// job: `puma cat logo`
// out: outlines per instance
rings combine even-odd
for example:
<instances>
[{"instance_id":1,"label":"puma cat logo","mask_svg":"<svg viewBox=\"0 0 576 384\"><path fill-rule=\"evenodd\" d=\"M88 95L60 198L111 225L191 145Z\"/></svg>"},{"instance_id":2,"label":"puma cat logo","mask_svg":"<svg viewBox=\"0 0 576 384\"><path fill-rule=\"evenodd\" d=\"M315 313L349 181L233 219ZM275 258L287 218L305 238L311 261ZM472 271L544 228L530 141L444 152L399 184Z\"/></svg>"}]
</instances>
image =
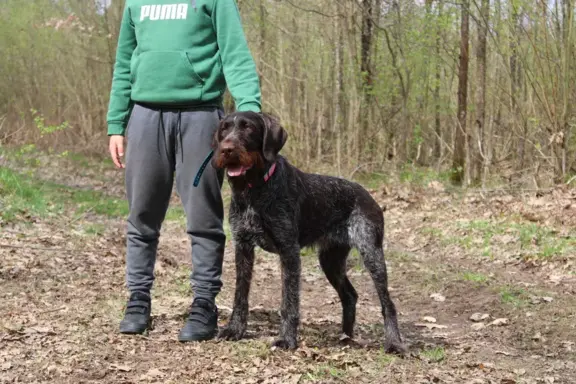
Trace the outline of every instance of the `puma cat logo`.
<instances>
[{"instance_id":1,"label":"puma cat logo","mask_svg":"<svg viewBox=\"0 0 576 384\"><path fill-rule=\"evenodd\" d=\"M188 11L188 3L181 3L179 4L149 5L145 5L141 6L140 21L147 19L152 21L161 20L167 20L186 19Z\"/></svg>"}]
</instances>

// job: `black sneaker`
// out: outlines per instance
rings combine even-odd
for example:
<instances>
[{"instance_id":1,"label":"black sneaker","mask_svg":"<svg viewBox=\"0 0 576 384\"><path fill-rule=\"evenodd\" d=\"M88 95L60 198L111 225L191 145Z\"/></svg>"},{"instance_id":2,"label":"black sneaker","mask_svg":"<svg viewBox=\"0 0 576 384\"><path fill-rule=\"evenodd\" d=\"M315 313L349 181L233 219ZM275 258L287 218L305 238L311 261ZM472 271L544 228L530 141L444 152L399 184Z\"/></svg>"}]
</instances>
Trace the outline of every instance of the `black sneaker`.
<instances>
[{"instance_id":1,"label":"black sneaker","mask_svg":"<svg viewBox=\"0 0 576 384\"><path fill-rule=\"evenodd\" d=\"M120 324L120 333L127 334L141 334L150 327L151 319L151 301L150 296L140 292L135 292L131 294L126 306L124 318Z\"/></svg>"},{"instance_id":2,"label":"black sneaker","mask_svg":"<svg viewBox=\"0 0 576 384\"><path fill-rule=\"evenodd\" d=\"M218 315L217 307L209 301L204 299L198 298L193 301L187 320L184 326L181 330L178 338L181 342L210 340L216 336L218 329L217 325Z\"/></svg>"}]
</instances>

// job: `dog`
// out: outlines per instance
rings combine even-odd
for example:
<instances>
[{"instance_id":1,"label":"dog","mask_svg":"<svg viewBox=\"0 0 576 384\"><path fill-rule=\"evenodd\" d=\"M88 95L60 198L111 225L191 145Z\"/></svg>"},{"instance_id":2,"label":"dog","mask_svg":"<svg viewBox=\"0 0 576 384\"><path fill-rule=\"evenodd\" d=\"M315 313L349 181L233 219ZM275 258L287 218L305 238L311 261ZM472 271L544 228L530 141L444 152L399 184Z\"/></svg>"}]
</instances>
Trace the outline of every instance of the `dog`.
<instances>
[{"instance_id":1,"label":"dog","mask_svg":"<svg viewBox=\"0 0 576 384\"><path fill-rule=\"evenodd\" d=\"M317 247L320 265L328 280L338 293L342 307L342 332L353 339L357 294L346 274L346 261L351 248L355 247L361 255L378 293L384 319L386 351L403 354L406 350L399 331L395 306L389 294L387 284L387 271L383 253L384 221L382 209L365 189L356 183L340 178L303 172L293 166L279 153L287 141L287 133L274 116L265 113L247 112L233 112L222 119L214 135L212 165L220 171L225 169L232 196L229 212L229 218L235 251L236 281L233 309L228 323L219 331L217 338L223 340L240 340L246 332L249 307L248 300L253 271L255 246L279 255L282 275L281 324L278 337L271 345L284 349L296 349L300 316L300 285L301 269L300 250L304 247Z\"/></svg>"}]
</instances>

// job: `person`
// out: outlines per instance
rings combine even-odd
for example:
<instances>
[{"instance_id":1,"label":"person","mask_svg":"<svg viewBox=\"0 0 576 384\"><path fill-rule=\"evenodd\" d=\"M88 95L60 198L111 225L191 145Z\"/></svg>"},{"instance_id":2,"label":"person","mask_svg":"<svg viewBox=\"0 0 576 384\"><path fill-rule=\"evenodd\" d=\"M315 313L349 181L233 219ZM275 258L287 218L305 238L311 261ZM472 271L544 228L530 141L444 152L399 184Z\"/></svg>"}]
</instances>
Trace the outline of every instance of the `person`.
<instances>
[{"instance_id":1,"label":"person","mask_svg":"<svg viewBox=\"0 0 576 384\"><path fill-rule=\"evenodd\" d=\"M187 232L191 240L192 271L190 277L194 297L187 319L178 336L181 342L208 340L217 334L218 312L215 299L222 286L221 278L225 240L223 228L223 201L221 196L222 172L214 169L208 160L213 136L223 115L223 96L226 89L231 93L237 111L261 112L260 86L255 63L247 43L236 0L156 0L153 6L152 1L126 0L119 32L107 118L110 154L116 166L125 169L125 184L129 209L126 232L126 285L130 293L119 328L123 334L141 334L150 327L151 291L155 277L154 269L161 228L168 208L174 181L186 214ZM201 175L197 186L194 181L196 175ZM124 157L124 139L126 144L125 162Z\"/></svg>"}]
</instances>

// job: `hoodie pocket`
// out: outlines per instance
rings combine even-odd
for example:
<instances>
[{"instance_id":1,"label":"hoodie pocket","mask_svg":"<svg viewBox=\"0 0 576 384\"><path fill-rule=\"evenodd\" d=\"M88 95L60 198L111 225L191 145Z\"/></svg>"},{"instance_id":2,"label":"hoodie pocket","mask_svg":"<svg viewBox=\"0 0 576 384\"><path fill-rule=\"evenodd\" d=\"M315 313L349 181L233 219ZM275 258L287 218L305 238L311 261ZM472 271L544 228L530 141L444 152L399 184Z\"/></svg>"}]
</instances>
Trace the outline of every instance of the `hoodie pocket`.
<instances>
[{"instance_id":1,"label":"hoodie pocket","mask_svg":"<svg viewBox=\"0 0 576 384\"><path fill-rule=\"evenodd\" d=\"M194 67L193 63L189 58L187 51L146 51L137 56L134 61L132 73L134 86L135 90L142 92L149 92L153 90L156 92L175 90L183 90L193 88L202 88L204 83L203 79L199 76Z\"/></svg>"}]
</instances>

